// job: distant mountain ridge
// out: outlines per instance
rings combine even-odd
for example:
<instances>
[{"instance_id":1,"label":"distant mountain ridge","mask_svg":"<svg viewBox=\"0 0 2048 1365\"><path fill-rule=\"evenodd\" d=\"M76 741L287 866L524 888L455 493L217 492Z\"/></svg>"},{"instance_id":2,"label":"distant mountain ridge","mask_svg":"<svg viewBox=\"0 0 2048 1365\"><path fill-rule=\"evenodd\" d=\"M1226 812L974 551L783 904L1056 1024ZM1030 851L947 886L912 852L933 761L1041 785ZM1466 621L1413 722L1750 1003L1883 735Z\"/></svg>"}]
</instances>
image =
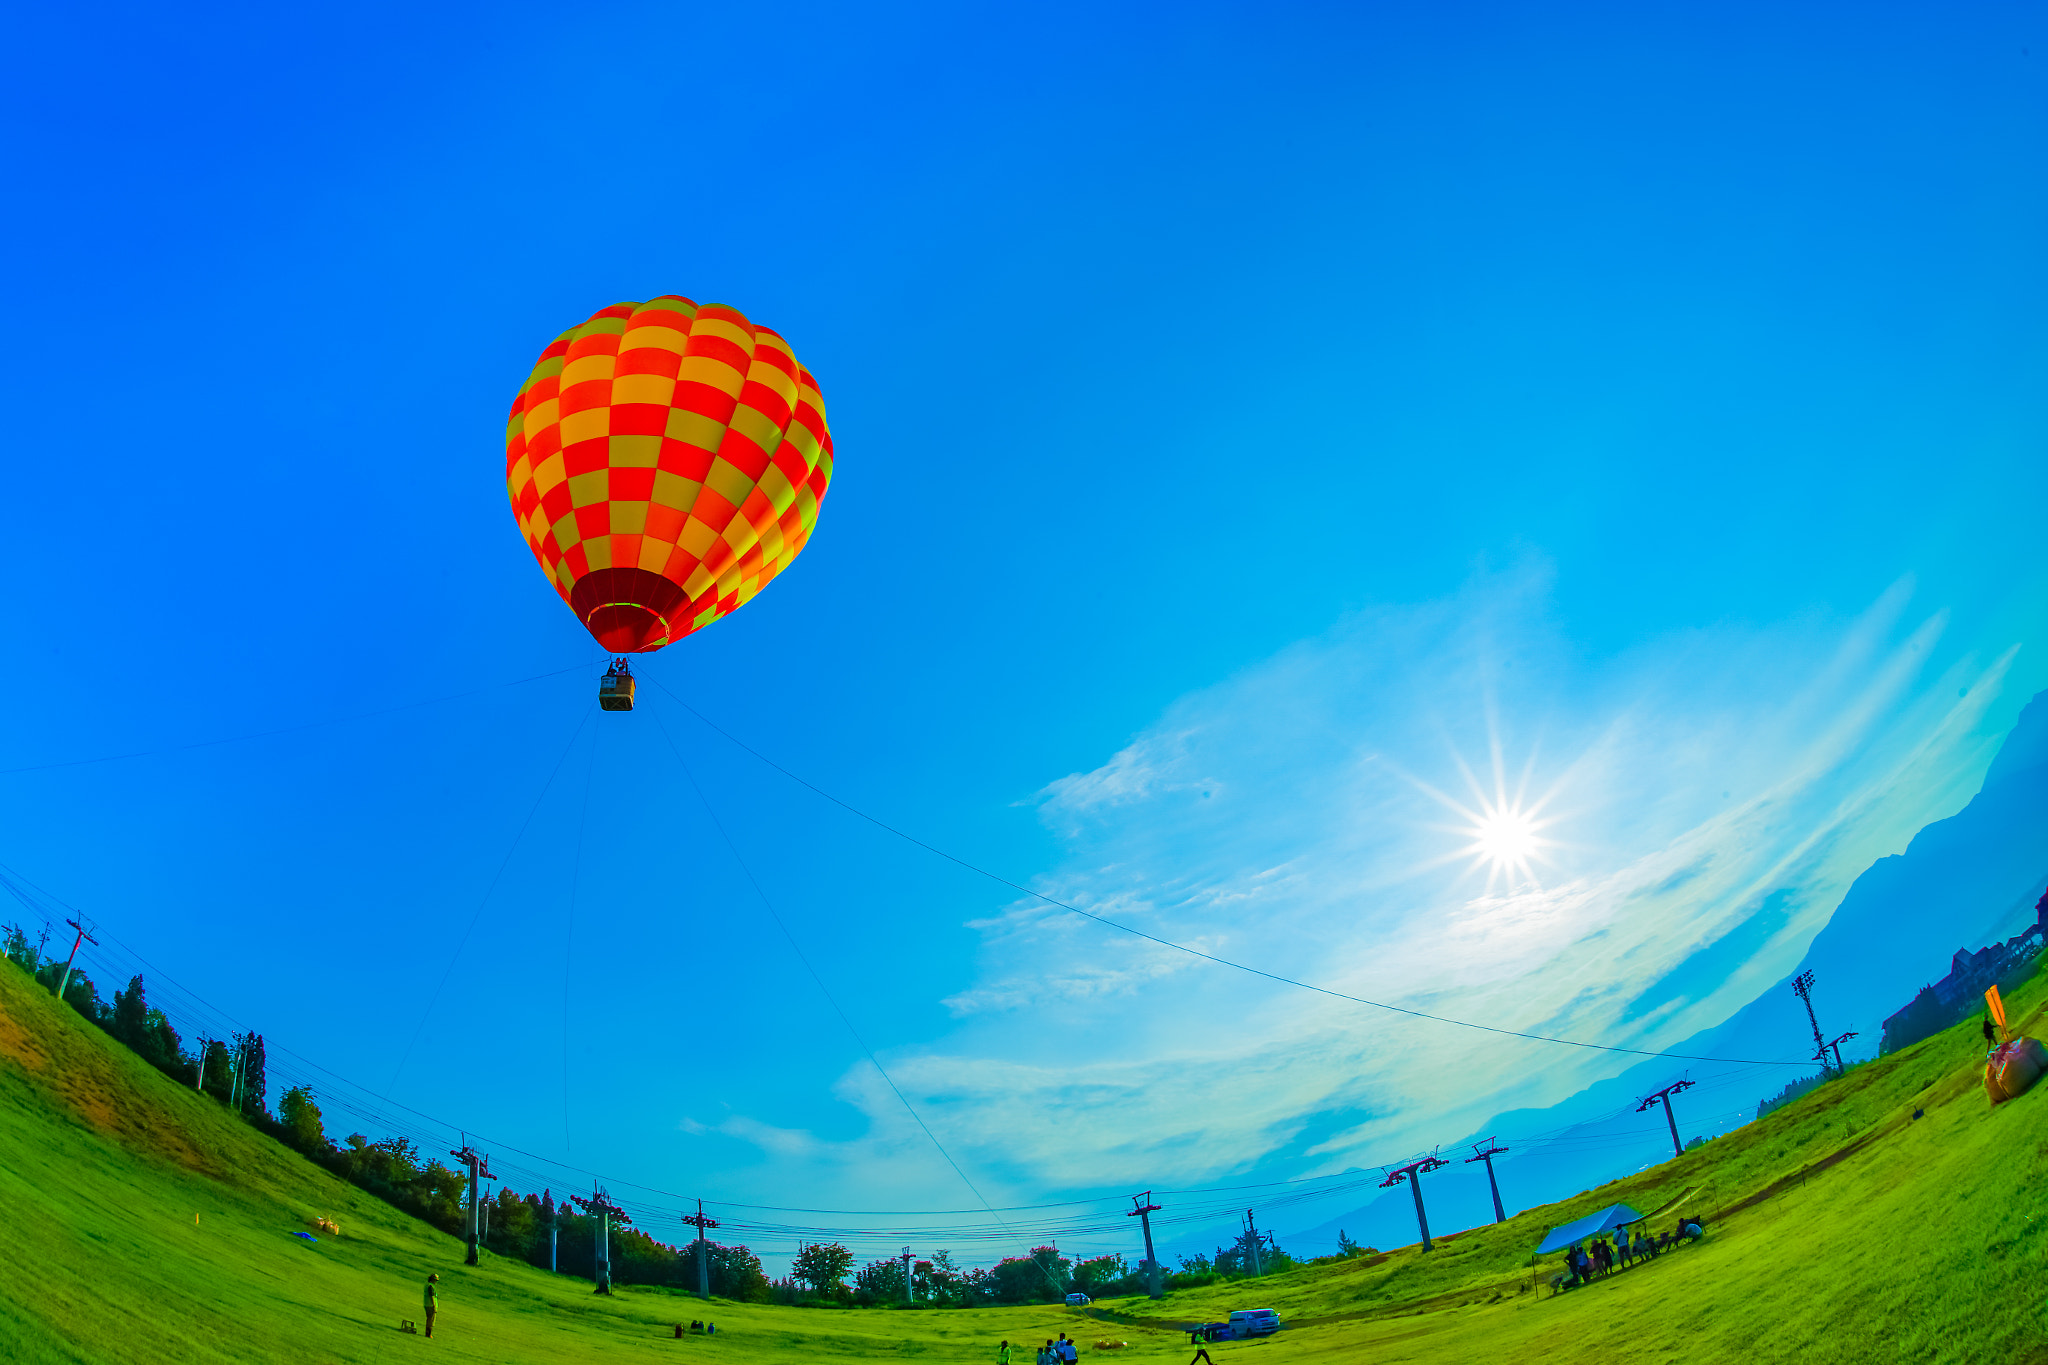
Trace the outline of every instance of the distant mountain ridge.
<instances>
[{"instance_id":1,"label":"distant mountain ridge","mask_svg":"<svg viewBox=\"0 0 2048 1365\"><path fill-rule=\"evenodd\" d=\"M1829 1038L1854 1029L1860 1036L1852 1052L1875 1053L1883 1021L1950 969L1955 953L2006 937L2035 918L2035 903L2048 883L2048 691L2025 705L1996 755L1977 794L1956 814L1923 826L1902 853L1880 858L1857 878L1793 972L1815 972L1814 1003ZM1653 1059L1547 1108L1500 1114L1480 1132L1553 1131L1578 1119L1552 1147L1497 1160L1503 1199L1511 1210L1558 1199L1670 1156L1661 1113L1635 1120L1592 1122L1673 1077L1672 1063ZM1673 1053L1737 1057L1798 1056L1811 1048L1811 1028L1787 975L1723 1023L1669 1047ZM1412 1201L1404 1187L1329 1221L1280 1237L1282 1244L1312 1255L1333 1247L1339 1230L1383 1248L1416 1240ZM1444 1232L1492 1220L1483 1168L1474 1166L1461 1179L1447 1171L1426 1185L1432 1232ZM1686 1137L1725 1130L1727 1123L1708 1126L1706 1116L1727 1113L1738 1094L1753 1106L1787 1078L1758 1076L1751 1095L1725 1083L1718 1098L1681 1097L1676 1111ZM1638 1127L1649 1136L1630 1142ZM1695 1065L1695 1077L1714 1070Z\"/></svg>"}]
</instances>

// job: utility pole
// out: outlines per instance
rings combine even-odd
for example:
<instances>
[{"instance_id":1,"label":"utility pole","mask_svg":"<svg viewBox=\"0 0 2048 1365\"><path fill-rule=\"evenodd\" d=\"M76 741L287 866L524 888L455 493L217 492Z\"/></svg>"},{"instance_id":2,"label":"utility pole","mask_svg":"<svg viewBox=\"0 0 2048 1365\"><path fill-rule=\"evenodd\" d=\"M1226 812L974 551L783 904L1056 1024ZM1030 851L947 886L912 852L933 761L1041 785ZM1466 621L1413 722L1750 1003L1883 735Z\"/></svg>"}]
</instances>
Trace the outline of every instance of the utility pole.
<instances>
[{"instance_id":1,"label":"utility pole","mask_svg":"<svg viewBox=\"0 0 2048 1365\"><path fill-rule=\"evenodd\" d=\"M1243 1239L1250 1259L1255 1277L1262 1277L1263 1272L1259 1250L1258 1236L1253 1217L1253 1210L1247 1209L1245 1218L1247 1230Z\"/></svg>"},{"instance_id":2,"label":"utility pole","mask_svg":"<svg viewBox=\"0 0 2048 1365\"><path fill-rule=\"evenodd\" d=\"M479 1178L495 1179L488 1170L487 1158L473 1150L467 1142L464 1134L464 1145L450 1153L467 1167L470 1210L465 1265L478 1266L480 1233Z\"/></svg>"},{"instance_id":3,"label":"utility pole","mask_svg":"<svg viewBox=\"0 0 2048 1365\"><path fill-rule=\"evenodd\" d=\"M1819 1027L1810 996L1815 979L1813 971L1809 970L1798 974L1791 987L1805 1005L1816 1046L1816 1057L1826 1074L1829 1068L1828 1046Z\"/></svg>"},{"instance_id":4,"label":"utility pole","mask_svg":"<svg viewBox=\"0 0 2048 1365\"><path fill-rule=\"evenodd\" d=\"M79 920L67 920L66 923L77 930L77 936L60 978L56 991L57 998L61 1001L68 986L68 979L72 972L81 941L92 942L95 947L99 946L91 932L92 926L89 921L82 924Z\"/></svg>"},{"instance_id":5,"label":"utility pole","mask_svg":"<svg viewBox=\"0 0 2048 1365\"><path fill-rule=\"evenodd\" d=\"M550 1273L559 1273L558 1266L558 1237L560 1213L559 1206L556 1206L549 1220L550 1244Z\"/></svg>"},{"instance_id":6,"label":"utility pole","mask_svg":"<svg viewBox=\"0 0 2048 1365\"><path fill-rule=\"evenodd\" d=\"M704 1217L701 1199L698 1199L696 1215L684 1216L682 1221L697 1228L696 1250L699 1298L709 1299L707 1252L704 1234L705 1230L719 1225L717 1220Z\"/></svg>"},{"instance_id":7,"label":"utility pole","mask_svg":"<svg viewBox=\"0 0 2048 1365\"><path fill-rule=\"evenodd\" d=\"M1497 1139L1490 1137L1483 1143L1474 1145L1475 1156L1465 1159L1465 1164L1485 1162L1497 1223L1504 1223L1507 1219L1498 1189L1492 1158L1509 1150L1497 1144Z\"/></svg>"},{"instance_id":8,"label":"utility pole","mask_svg":"<svg viewBox=\"0 0 2048 1365\"><path fill-rule=\"evenodd\" d=\"M198 1053L199 1057L195 1090L203 1094L203 1084L205 1065L210 1045L212 1040L202 1036L198 1040Z\"/></svg>"},{"instance_id":9,"label":"utility pole","mask_svg":"<svg viewBox=\"0 0 2048 1365\"><path fill-rule=\"evenodd\" d=\"M1837 1077L1843 1074L1844 1069L1841 1057L1840 1044L1859 1035L1852 1030L1828 1042L1827 1046L1833 1053Z\"/></svg>"},{"instance_id":10,"label":"utility pole","mask_svg":"<svg viewBox=\"0 0 2048 1365\"><path fill-rule=\"evenodd\" d=\"M235 1035L236 1047L230 1059L230 1071L231 1075L229 1105L231 1111L239 1112L238 1103L243 1077L245 1056L247 1049L246 1035Z\"/></svg>"},{"instance_id":11,"label":"utility pole","mask_svg":"<svg viewBox=\"0 0 2048 1365\"><path fill-rule=\"evenodd\" d=\"M1153 1241L1149 1226L1149 1212L1160 1211L1161 1206L1150 1202L1151 1193L1148 1189L1142 1196L1132 1196L1135 1208L1124 1216L1140 1216L1145 1247L1148 1293L1149 1297L1156 1300L1162 1297L1160 1268L1155 1255Z\"/></svg>"},{"instance_id":12,"label":"utility pole","mask_svg":"<svg viewBox=\"0 0 2048 1365\"><path fill-rule=\"evenodd\" d=\"M1672 1107L1671 1096L1696 1084L1687 1079L1682 1080L1648 1096L1641 1101L1636 1112L1643 1112L1661 1103L1666 1113L1674 1148L1674 1156L1682 1156L1684 1150L1680 1140Z\"/></svg>"},{"instance_id":13,"label":"utility pole","mask_svg":"<svg viewBox=\"0 0 2048 1365\"><path fill-rule=\"evenodd\" d=\"M911 1249L907 1246L902 1249L901 1258L905 1291L905 1305L913 1304L912 1282L911 1275L913 1255Z\"/></svg>"},{"instance_id":14,"label":"utility pole","mask_svg":"<svg viewBox=\"0 0 2048 1365\"><path fill-rule=\"evenodd\" d=\"M1414 1202L1424 1252L1434 1250L1427 1225L1425 1209L1419 1186L1419 1176L1451 1164L1433 1154L1392 1170L1382 1184L1382 1188L1392 1187L1406 1180L1410 1186Z\"/></svg>"}]
</instances>

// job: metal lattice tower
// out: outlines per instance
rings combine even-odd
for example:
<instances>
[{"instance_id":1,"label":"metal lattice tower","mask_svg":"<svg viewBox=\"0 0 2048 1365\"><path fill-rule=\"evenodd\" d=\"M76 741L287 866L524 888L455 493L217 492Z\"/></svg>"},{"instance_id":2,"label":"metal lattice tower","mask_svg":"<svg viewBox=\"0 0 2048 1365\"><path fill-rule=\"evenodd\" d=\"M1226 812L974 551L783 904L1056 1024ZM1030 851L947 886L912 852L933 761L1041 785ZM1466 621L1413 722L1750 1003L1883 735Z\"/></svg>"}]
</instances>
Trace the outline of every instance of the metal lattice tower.
<instances>
[{"instance_id":1,"label":"metal lattice tower","mask_svg":"<svg viewBox=\"0 0 2048 1365\"><path fill-rule=\"evenodd\" d=\"M1825 1072L1829 1069L1828 1046L1823 1033L1819 1027L1810 996L1815 978L1812 970L1806 970L1796 977L1791 987L1805 1005L1816 1046L1816 1057Z\"/></svg>"}]
</instances>

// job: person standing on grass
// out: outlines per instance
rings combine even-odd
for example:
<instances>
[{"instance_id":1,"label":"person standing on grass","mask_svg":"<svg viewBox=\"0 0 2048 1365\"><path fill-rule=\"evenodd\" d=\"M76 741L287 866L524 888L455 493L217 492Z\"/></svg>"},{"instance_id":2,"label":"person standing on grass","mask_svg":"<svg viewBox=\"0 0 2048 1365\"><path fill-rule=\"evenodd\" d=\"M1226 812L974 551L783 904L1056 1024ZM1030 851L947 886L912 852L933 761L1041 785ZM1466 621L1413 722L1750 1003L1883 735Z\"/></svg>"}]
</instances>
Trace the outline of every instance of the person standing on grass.
<instances>
[{"instance_id":1,"label":"person standing on grass","mask_svg":"<svg viewBox=\"0 0 2048 1365\"><path fill-rule=\"evenodd\" d=\"M435 1319L437 1311L437 1297L436 1288L439 1278L437 1273L430 1273L425 1283L423 1308L424 1314L424 1335L430 1339L433 1335Z\"/></svg>"},{"instance_id":2,"label":"person standing on grass","mask_svg":"<svg viewBox=\"0 0 2048 1365\"><path fill-rule=\"evenodd\" d=\"M1011 1365L1011 1346L1005 1338L999 1343L998 1358L998 1365Z\"/></svg>"},{"instance_id":3,"label":"person standing on grass","mask_svg":"<svg viewBox=\"0 0 2048 1365\"><path fill-rule=\"evenodd\" d=\"M1627 1225L1623 1225L1616 1230L1616 1246L1621 1265L1625 1267L1630 1263L1630 1243Z\"/></svg>"},{"instance_id":4,"label":"person standing on grass","mask_svg":"<svg viewBox=\"0 0 2048 1365\"><path fill-rule=\"evenodd\" d=\"M1056 1345L1055 1349L1059 1359L1067 1365L1076 1365L1078 1358L1078 1351L1077 1344L1070 1340L1063 1331Z\"/></svg>"}]
</instances>

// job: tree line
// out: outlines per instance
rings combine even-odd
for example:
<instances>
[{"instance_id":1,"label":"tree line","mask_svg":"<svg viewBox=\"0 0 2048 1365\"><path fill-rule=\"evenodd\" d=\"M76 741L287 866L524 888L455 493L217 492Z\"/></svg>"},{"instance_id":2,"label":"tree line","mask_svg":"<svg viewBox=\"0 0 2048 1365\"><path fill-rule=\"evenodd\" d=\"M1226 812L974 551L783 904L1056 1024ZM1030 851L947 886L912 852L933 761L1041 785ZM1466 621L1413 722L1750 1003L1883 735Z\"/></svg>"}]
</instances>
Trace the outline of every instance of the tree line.
<instances>
[{"instance_id":1,"label":"tree line","mask_svg":"<svg viewBox=\"0 0 2048 1365\"><path fill-rule=\"evenodd\" d=\"M453 1236L467 1232L467 1176L397 1136L374 1140L361 1132L330 1139L315 1093L306 1086L289 1087L269 1109L263 1036L253 1031L188 1046L161 1010L149 1006L140 974L105 1003L87 972L74 968L63 985L62 1000L170 1078L228 1105L253 1125L346 1181ZM1114 1254L1075 1260L1046 1245L987 1267L960 1267L945 1249L909 1263L908 1288L901 1258L874 1260L856 1270L854 1253L838 1242L803 1244L786 1278L771 1280L750 1248L706 1242L710 1293L729 1300L829 1306L904 1305L934 1308L1057 1302L1070 1292L1110 1298L1145 1292L1143 1267ZM523 1194L502 1187L481 1203L487 1250L575 1276L594 1278L599 1220L546 1191ZM697 1287L696 1244L664 1244L614 1215L610 1232L610 1275L615 1284ZM1209 1256L1182 1257L1180 1270L1162 1276L1167 1288L1190 1288L1252 1274L1249 1235ZM18 924L0 925L0 953L54 994L59 986L64 963L44 956ZM1269 1275L1301 1263L1264 1238L1259 1245L1260 1270ZM1370 1252L1340 1241L1340 1256Z\"/></svg>"}]
</instances>

